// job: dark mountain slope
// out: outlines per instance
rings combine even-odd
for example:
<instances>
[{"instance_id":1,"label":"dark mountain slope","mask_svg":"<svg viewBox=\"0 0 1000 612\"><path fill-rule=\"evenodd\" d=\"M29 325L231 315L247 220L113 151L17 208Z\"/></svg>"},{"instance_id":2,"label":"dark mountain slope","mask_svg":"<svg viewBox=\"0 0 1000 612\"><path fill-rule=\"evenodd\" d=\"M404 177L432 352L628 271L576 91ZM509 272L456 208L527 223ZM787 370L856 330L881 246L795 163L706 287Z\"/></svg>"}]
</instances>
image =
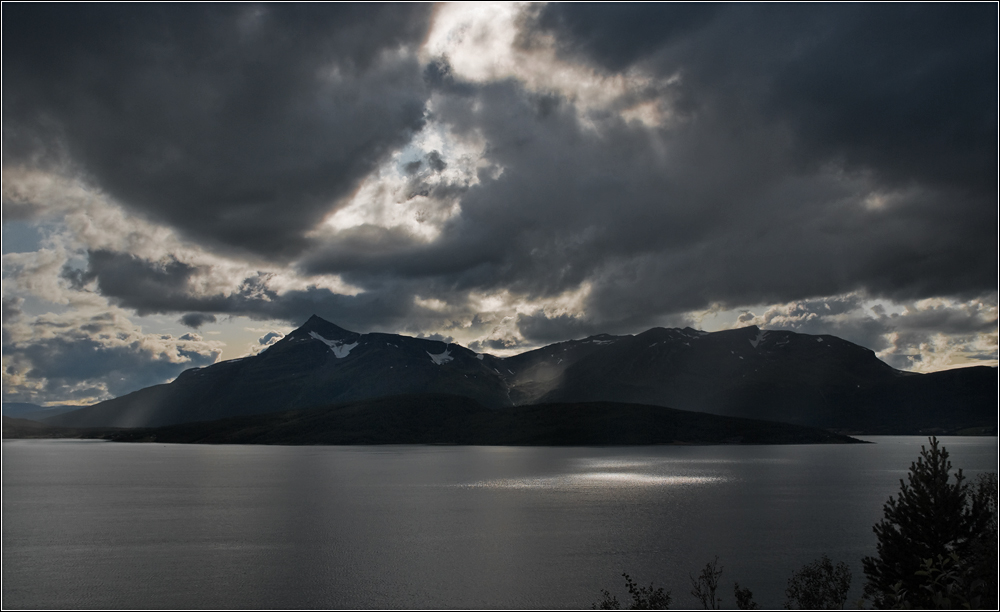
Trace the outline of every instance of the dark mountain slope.
<instances>
[{"instance_id":1,"label":"dark mountain slope","mask_svg":"<svg viewBox=\"0 0 1000 612\"><path fill-rule=\"evenodd\" d=\"M824 422L842 407L845 399L857 393L859 389L883 385L905 374L878 360L872 351L832 336L813 336L784 331L763 331L756 326L707 334L690 330L655 328L633 337L626 337L610 345L600 353L588 356L566 369L560 388L543 396L542 401L574 401L603 399L668 405L733 416L741 416L804 424Z\"/></svg>"},{"instance_id":2,"label":"dark mountain slope","mask_svg":"<svg viewBox=\"0 0 1000 612\"><path fill-rule=\"evenodd\" d=\"M975 366L923 374L911 374L893 379L884 385L874 385L860 389L843 410L842 425L834 425L842 429L862 430L875 434L897 434L956 433L974 429L978 433L997 435L998 372L996 367Z\"/></svg>"},{"instance_id":3,"label":"dark mountain slope","mask_svg":"<svg viewBox=\"0 0 1000 612\"><path fill-rule=\"evenodd\" d=\"M452 393L472 398L488 407L508 406L512 404L502 379L473 352L459 345L389 334L360 334L348 331L314 316L302 326L259 355L188 370L170 384L151 387L46 421L52 424L81 427L92 426L137 427L210 420L236 415L255 414L408 393Z\"/></svg>"},{"instance_id":4,"label":"dark mountain slope","mask_svg":"<svg viewBox=\"0 0 1000 612\"><path fill-rule=\"evenodd\" d=\"M594 354L608 351L607 347L631 336L614 336L602 334L583 339L561 342L503 359L495 359L495 369L510 389L510 396L516 405L536 403L548 393L562 387L567 369L581 360Z\"/></svg>"},{"instance_id":5,"label":"dark mountain slope","mask_svg":"<svg viewBox=\"0 0 1000 612\"><path fill-rule=\"evenodd\" d=\"M583 358L564 371L560 386L542 397L540 401L612 400L675 406L682 409L871 433L922 433L980 427L996 430L997 368L974 367L924 374L897 371L878 359L873 351L830 335L817 336L749 327L707 334L690 330L653 329L633 337L623 337L602 351Z\"/></svg>"},{"instance_id":6,"label":"dark mountain slope","mask_svg":"<svg viewBox=\"0 0 1000 612\"><path fill-rule=\"evenodd\" d=\"M467 397L492 410L524 404L606 401L659 405L724 415L872 433L919 433L974 428L996 432L997 368L969 368L923 375L897 371L878 359L872 351L833 336L814 336L785 331L766 331L753 327L709 333L694 330L654 328L636 336L599 336L559 343L507 358L478 354L458 345L391 334L349 332L316 316L259 355L186 371L170 384L152 387L67 414L45 419L48 424L75 427L134 427L163 425L273 412L406 394L443 393Z\"/></svg>"}]
</instances>

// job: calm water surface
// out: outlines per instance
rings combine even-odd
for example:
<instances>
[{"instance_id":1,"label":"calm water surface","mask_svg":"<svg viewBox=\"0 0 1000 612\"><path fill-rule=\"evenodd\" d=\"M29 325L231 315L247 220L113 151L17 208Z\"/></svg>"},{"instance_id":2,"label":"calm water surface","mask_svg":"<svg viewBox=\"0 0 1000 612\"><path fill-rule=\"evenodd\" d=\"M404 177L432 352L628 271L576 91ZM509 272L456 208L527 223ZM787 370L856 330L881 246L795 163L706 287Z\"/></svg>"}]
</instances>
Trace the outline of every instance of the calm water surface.
<instances>
[{"instance_id":1,"label":"calm water surface","mask_svg":"<svg viewBox=\"0 0 1000 612\"><path fill-rule=\"evenodd\" d=\"M86 441L3 441L2 598L3 608L568 608L589 608L604 587L624 598L622 572L673 591L675 607L693 607L688 578L717 554L724 571L723 606L733 606L732 581L751 588L762 607L782 607L784 586L791 572L823 553L850 564L854 573L851 600L860 596L862 556L875 553L872 529L926 437L871 437L877 444L842 446L754 446L567 448L406 446L352 447L286 447L126 444ZM997 470L997 438L943 438L954 464L968 475Z\"/></svg>"}]
</instances>

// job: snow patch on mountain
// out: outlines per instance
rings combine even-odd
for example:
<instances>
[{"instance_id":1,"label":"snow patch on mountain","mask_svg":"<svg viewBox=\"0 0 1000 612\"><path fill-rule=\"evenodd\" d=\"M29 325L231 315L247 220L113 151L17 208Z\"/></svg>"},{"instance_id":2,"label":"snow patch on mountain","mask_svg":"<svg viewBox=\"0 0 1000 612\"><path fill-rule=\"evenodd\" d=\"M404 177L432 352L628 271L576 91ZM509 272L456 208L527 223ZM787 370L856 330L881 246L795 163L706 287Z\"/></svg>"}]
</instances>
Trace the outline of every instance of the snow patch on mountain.
<instances>
[{"instance_id":1,"label":"snow patch on mountain","mask_svg":"<svg viewBox=\"0 0 1000 612\"><path fill-rule=\"evenodd\" d=\"M315 339L320 341L327 345L339 360L348 356L352 349L359 345L357 341L351 344L346 344L342 341L336 340L329 340L314 331L310 331L309 335Z\"/></svg>"},{"instance_id":2,"label":"snow patch on mountain","mask_svg":"<svg viewBox=\"0 0 1000 612\"><path fill-rule=\"evenodd\" d=\"M760 330L757 335L755 339L750 339L749 341L752 347L756 349L759 343L764 339L766 335L766 331Z\"/></svg>"},{"instance_id":3,"label":"snow patch on mountain","mask_svg":"<svg viewBox=\"0 0 1000 612\"><path fill-rule=\"evenodd\" d=\"M454 358L450 356L450 350L446 348L441 354L434 355L428 352L427 353L435 364L440 365L452 361Z\"/></svg>"}]
</instances>

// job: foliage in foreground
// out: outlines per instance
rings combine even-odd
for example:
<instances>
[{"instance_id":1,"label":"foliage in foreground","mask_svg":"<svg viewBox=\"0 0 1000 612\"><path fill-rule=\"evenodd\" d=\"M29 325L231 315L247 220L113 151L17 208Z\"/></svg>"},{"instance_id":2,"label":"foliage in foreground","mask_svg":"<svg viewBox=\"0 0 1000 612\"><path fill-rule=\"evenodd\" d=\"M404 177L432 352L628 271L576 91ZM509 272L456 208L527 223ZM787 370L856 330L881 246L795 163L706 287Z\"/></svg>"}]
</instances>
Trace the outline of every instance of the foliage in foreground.
<instances>
[{"instance_id":1,"label":"foliage in foreground","mask_svg":"<svg viewBox=\"0 0 1000 612\"><path fill-rule=\"evenodd\" d=\"M752 591L748 588L741 588L737 581L734 585L734 595L738 610L754 610L758 609L758 605L753 599Z\"/></svg>"},{"instance_id":2,"label":"foliage in foreground","mask_svg":"<svg viewBox=\"0 0 1000 612\"><path fill-rule=\"evenodd\" d=\"M692 576L690 578L692 586L691 594L697 598L702 604L705 609L720 609L722 601L716 594L719 582L723 569L718 566L718 557L716 556L714 560L706 564L697 579Z\"/></svg>"},{"instance_id":3,"label":"foliage in foreground","mask_svg":"<svg viewBox=\"0 0 1000 612\"><path fill-rule=\"evenodd\" d=\"M951 467L948 454L935 437L930 437L930 450L922 446L920 457L911 466L906 484L901 480L899 499L891 497L884 507L885 516L873 529L878 537L877 556L862 559L866 576L865 595L877 608L911 609L997 608L998 564L998 482L996 473L981 474L973 485L967 484L960 469L953 484L949 483ZM785 608L824 609L844 608L852 578L849 567L843 561L835 564L825 555L805 565L790 577L786 591ZM722 571L717 557L704 567L698 577L690 576L693 594L707 610L720 608L723 600L717 594ZM630 609L667 609L671 601L670 591L637 586L627 574L623 574L632 600ZM733 585L737 609L758 609L752 593L737 582ZM602 589L603 600L591 606L596 609L621 609L618 599Z\"/></svg>"},{"instance_id":4,"label":"foliage in foreground","mask_svg":"<svg viewBox=\"0 0 1000 612\"><path fill-rule=\"evenodd\" d=\"M821 558L805 565L790 578L785 592L786 596L785 609L814 609L821 610L842 609L846 601L852 578L851 572L846 563L840 562L835 567L829 558L824 554Z\"/></svg>"},{"instance_id":5,"label":"foliage in foreground","mask_svg":"<svg viewBox=\"0 0 1000 612\"><path fill-rule=\"evenodd\" d=\"M648 587L642 587L636 584L627 573L623 573L627 589L632 599L629 609L634 610L645 610L668 609L671 602L671 593L661 588L654 589L653 584ZM602 590L603 600L592 605L593 609L609 610L620 609L621 605L616 596L612 596L608 590Z\"/></svg>"}]
</instances>

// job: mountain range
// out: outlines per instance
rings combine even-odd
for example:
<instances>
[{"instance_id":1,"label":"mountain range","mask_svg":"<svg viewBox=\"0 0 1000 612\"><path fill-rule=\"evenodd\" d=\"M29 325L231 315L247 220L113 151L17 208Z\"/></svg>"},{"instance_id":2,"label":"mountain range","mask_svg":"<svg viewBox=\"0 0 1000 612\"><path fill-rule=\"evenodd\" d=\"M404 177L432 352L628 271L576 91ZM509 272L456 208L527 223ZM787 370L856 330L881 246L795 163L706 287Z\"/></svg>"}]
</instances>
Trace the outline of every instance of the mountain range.
<instances>
[{"instance_id":1,"label":"mountain range","mask_svg":"<svg viewBox=\"0 0 1000 612\"><path fill-rule=\"evenodd\" d=\"M64 405L45 407L32 403L14 402L6 402L2 404L2 415L14 418L19 418L37 421L49 417L79 409L85 406Z\"/></svg>"},{"instance_id":2,"label":"mountain range","mask_svg":"<svg viewBox=\"0 0 1000 612\"><path fill-rule=\"evenodd\" d=\"M48 424L69 427L152 427L292 410L408 394L446 394L470 398L487 409L502 410L522 405L593 402L623 402L864 433L949 433L961 431L996 433L997 368L977 366L926 374L898 371L878 359L873 351L831 335L810 335L751 327L709 333L695 330L654 328L636 335L601 335L551 345L506 358L476 353L457 344L393 334L351 332L316 316L260 354L185 371L171 383L159 385L44 420Z\"/></svg>"}]
</instances>

